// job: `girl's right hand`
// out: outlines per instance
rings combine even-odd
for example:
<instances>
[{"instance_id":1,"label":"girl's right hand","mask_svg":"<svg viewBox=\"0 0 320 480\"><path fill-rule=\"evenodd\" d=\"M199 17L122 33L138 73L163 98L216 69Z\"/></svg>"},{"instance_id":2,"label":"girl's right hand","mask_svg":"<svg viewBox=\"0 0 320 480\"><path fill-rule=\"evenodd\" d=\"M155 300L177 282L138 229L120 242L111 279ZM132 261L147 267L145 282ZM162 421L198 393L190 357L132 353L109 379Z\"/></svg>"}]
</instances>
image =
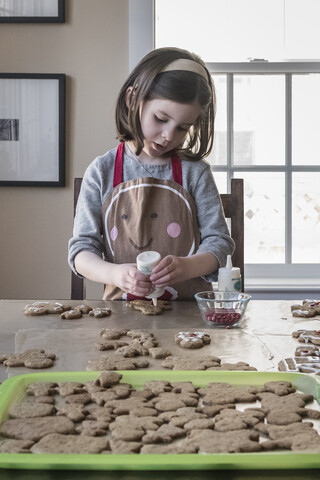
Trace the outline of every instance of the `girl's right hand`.
<instances>
[{"instance_id":1,"label":"girl's right hand","mask_svg":"<svg viewBox=\"0 0 320 480\"><path fill-rule=\"evenodd\" d=\"M125 292L140 297L144 297L148 295L152 292L154 288L148 276L145 275L138 271L136 264L121 264L115 266L114 271L114 277L112 283L118 287Z\"/></svg>"}]
</instances>

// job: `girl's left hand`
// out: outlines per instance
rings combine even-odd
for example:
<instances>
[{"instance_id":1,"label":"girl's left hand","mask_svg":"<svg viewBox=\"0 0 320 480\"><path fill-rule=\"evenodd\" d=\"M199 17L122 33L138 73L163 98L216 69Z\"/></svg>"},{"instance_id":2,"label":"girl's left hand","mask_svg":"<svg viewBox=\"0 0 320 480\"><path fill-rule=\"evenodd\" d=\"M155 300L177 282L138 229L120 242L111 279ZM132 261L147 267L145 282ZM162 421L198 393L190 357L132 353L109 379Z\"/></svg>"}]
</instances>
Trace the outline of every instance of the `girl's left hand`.
<instances>
[{"instance_id":1,"label":"girl's left hand","mask_svg":"<svg viewBox=\"0 0 320 480\"><path fill-rule=\"evenodd\" d=\"M187 280L193 276L188 270L188 257L180 257L172 255L169 255L160 260L160 261L153 269L150 278L152 284L158 287L163 287L173 285L180 282Z\"/></svg>"}]
</instances>

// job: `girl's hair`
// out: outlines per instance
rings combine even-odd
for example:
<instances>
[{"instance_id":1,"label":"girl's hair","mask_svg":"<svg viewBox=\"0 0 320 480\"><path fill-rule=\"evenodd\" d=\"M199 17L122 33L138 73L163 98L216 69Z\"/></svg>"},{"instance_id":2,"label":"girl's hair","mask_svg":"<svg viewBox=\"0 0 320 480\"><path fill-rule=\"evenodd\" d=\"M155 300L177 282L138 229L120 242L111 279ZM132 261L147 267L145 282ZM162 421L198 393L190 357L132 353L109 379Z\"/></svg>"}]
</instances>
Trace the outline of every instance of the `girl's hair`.
<instances>
[{"instance_id":1,"label":"girl's hair","mask_svg":"<svg viewBox=\"0 0 320 480\"><path fill-rule=\"evenodd\" d=\"M134 141L137 155L141 153L144 143L140 120L140 107L144 101L158 98L171 100L180 103L189 103L198 102L202 111L195 123L190 129L183 145L178 152L192 159L201 159L207 156L211 151L213 143L215 110L216 105L215 92L212 78L203 61L196 55L185 50L174 48L160 48L152 51L143 58L131 73L121 89L116 103L116 118L117 138L121 141ZM178 59L188 59L198 63L204 68L207 75L207 80L201 75L192 71L182 70L163 71L168 65ZM130 86L133 90L130 99L130 109L126 104L127 90Z\"/></svg>"}]
</instances>

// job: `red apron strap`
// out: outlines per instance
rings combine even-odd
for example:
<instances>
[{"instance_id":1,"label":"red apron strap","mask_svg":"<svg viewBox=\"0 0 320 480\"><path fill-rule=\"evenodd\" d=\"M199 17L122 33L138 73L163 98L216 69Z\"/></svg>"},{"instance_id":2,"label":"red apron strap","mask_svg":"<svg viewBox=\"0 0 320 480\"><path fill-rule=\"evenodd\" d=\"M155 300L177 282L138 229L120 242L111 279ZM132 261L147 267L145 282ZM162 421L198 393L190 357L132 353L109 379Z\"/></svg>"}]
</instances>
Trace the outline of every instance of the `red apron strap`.
<instances>
[{"instance_id":1,"label":"red apron strap","mask_svg":"<svg viewBox=\"0 0 320 480\"><path fill-rule=\"evenodd\" d=\"M114 188L118 185L123 181L123 159L124 143L121 143L117 149L115 162L113 182L113 186ZM174 154L171 159L172 163L172 170L173 180L177 183L182 186L182 168L181 161L180 157L176 154Z\"/></svg>"},{"instance_id":2,"label":"red apron strap","mask_svg":"<svg viewBox=\"0 0 320 480\"><path fill-rule=\"evenodd\" d=\"M172 157L171 161L172 163L172 168L173 180L177 183L182 186L182 171L181 158L176 154L175 153Z\"/></svg>"},{"instance_id":3,"label":"red apron strap","mask_svg":"<svg viewBox=\"0 0 320 480\"><path fill-rule=\"evenodd\" d=\"M118 185L123 181L123 157L124 143L122 143L118 146L116 156L114 169L113 186L114 188Z\"/></svg>"}]
</instances>

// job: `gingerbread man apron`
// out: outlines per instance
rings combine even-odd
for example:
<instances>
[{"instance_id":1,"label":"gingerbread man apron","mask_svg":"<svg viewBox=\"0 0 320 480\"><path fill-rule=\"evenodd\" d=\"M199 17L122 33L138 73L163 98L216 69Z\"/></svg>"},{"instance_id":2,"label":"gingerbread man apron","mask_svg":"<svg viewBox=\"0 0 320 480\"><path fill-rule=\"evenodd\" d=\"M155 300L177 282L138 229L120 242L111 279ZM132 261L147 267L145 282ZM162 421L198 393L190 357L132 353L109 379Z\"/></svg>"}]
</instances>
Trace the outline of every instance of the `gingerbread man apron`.
<instances>
[{"instance_id":1,"label":"gingerbread man apron","mask_svg":"<svg viewBox=\"0 0 320 480\"><path fill-rule=\"evenodd\" d=\"M151 250L158 251L162 257L170 254L178 256L190 256L198 251L200 238L195 203L189 192L182 187L182 173L181 160L179 156L172 156L172 162L173 180L161 180L147 177L123 182L123 155L124 145L122 142L117 149L115 164L113 184L114 188L102 206L104 238L108 260L116 264L135 263L137 255L141 252ZM162 299L193 299L194 293L211 289L211 285L200 278L196 278L167 287ZM117 287L110 285L106 285L103 298L108 300L137 298L132 295L126 294Z\"/></svg>"}]
</instances>

